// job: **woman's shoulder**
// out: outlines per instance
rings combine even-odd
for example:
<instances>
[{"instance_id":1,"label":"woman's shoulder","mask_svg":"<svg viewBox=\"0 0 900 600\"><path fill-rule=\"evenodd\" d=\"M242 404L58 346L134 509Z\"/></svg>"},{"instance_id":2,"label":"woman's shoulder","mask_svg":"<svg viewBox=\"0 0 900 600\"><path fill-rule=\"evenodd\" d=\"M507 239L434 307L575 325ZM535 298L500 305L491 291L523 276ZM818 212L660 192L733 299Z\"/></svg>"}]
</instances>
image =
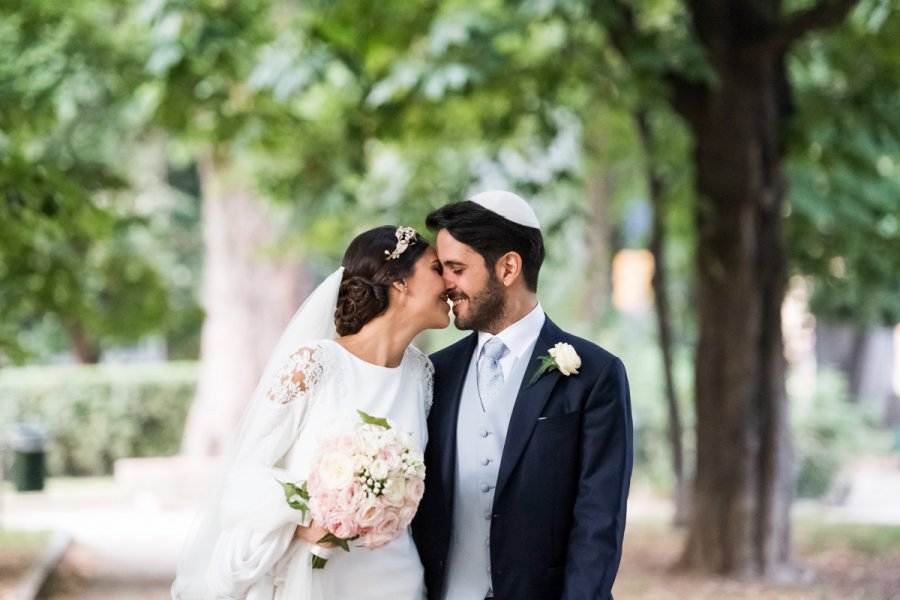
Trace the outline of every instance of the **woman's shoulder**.
<instances>
[{"instance_id":1,"label":"woman's shoulder","mask_svg":"<svg viewBox=\"0 0 900 600\"><path fill-rule=\"evenodd\" d=\"M411 363L418 369L424 371L433 375L434 371L434 367L432 362L428 355L426 354L413 344L410 344L406 351L407 356Z\"/></svg>"},{"instance_id":2,"label":"woman's shoulder","mask_svg":"<svg viewBox=\"0 0 900 600\"><path fill-rule=\"evenodd\" d=\"M414 372L424 401L425 415L429 414L432 406L434 381L434 366L428 355L411 343L406 352L408 359L413 365Z\"/></svg>"},{"instance_id":3,"label":"woman's shoulder","mask_svg":"<svg viewBox=\"0 0 900 600\"><path fill-rule=\"evenodd\" d=\"M291 350L275 375L275 384L268 390L268 398L280 404L288 404L298 397L307 395L325 381L333 359L333 351L328 340L315 340L310 342L305 342Z\"/></svg>"}]
</instances>

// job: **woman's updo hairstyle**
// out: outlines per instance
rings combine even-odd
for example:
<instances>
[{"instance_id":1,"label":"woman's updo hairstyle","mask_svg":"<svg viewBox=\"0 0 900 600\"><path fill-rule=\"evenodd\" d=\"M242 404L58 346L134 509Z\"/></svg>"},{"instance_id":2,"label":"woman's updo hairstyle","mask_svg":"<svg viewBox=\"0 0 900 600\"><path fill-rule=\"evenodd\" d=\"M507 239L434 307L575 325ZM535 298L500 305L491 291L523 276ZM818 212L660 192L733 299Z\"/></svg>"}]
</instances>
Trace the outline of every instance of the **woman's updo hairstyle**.
<instances>
[{"instance_id":1,"label":"woman's updo hairstyle","mask_svg":"<svg viewBox=\"0 0 900 600\"><path fill-rule=\"evenodd\" d=\"M398 226L382 226L367 231L359 235L349 244L342 261L344 271L338 295L335 316L335 323L338 335L342 336L356 333L366 324L386 311L389 303L389 287L395 282L412 275L415 264L429 246L426 240L411 230L409 236L402 236L408 242L404 251L398 253Z\"/></svg>"}]
</instances>

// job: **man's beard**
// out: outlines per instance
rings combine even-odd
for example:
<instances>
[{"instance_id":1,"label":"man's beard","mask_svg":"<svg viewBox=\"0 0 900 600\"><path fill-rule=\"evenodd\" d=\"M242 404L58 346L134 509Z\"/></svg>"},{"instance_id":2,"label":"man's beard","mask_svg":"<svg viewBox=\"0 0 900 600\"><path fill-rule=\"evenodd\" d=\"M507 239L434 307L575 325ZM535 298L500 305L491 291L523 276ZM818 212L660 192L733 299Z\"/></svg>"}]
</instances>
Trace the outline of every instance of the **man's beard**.
<instances>
[{"instance_id":1,"label":"man's beard","mask_svg":"<svg viewBox=\"0 0 900 600\"><path fill-rule=\"evenodd\" d=\"M501 282L491 273L485 288L474 296L468 299L468 315L455 317L455 326L461 330L490 331L496 323L502 321L505 310L505 289Z\"/></svg>"}]
</instances>

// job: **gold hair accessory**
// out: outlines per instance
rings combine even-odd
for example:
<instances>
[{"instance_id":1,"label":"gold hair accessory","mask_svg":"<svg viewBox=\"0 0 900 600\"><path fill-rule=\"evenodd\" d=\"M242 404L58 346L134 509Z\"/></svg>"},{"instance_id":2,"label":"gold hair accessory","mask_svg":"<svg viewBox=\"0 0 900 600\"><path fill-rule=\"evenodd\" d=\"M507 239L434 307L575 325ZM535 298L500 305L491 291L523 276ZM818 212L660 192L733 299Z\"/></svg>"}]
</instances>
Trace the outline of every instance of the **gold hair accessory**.
<instances>
[{"instance_id":1,"label":"gold hair accessory","mask_svg":"<svg viewBox=\"0 0 900 600\"><path fill-rule=\"evenodd\" d=\"M393 260L398 258L410 246L416 244L417 231L411 227L400 226L396 229L395 234L398 241L396 246L392 252L386 250L384 251L387 256L385 260Z\"/></svg>"}]
</instances>

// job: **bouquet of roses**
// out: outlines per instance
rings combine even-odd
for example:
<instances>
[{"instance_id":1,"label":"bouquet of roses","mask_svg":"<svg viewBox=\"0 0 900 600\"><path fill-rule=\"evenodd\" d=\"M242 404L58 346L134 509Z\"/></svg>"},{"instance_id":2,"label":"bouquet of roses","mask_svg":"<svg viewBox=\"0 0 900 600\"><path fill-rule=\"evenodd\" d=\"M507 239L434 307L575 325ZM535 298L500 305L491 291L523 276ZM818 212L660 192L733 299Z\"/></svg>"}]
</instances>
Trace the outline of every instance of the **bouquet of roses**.
<instances>
[{"instance_id":1,"label":"bouquet of roses","mask_svg":"<svg viewBox=\"0 0 900 600\"><path fill-rule=\"evenodd\" d=\"M410 445L408 436L392 428L386 419L373 417L359 410L360 423L339 423L324 432L314 453L308 480L299 484L281 482L289 505L311 516L314 522L326 528L330 532L317 543L331 543L349 552L349 542L354 541L359 545L371 548L379 547L398 538L411 522L424 492L425 467L422 452ZM313 568L324 568L331 550L317 546L311 550Z\"/></svg>"}]
</instances>

